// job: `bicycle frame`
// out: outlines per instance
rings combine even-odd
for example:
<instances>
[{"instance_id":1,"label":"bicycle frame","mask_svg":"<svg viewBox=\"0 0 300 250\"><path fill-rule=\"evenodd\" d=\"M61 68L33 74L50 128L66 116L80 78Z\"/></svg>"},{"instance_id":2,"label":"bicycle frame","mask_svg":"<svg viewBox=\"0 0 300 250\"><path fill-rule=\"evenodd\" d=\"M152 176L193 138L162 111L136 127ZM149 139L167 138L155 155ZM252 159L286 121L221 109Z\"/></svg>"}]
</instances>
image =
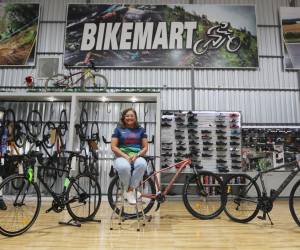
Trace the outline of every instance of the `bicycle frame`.
<instances>
[{"instance_id":1,"label":"bicycle frame","mask_svg":"<svg viewBox=\"0 0 300 250\"><path fill-rule=\"evenodd\" d=\"M270 197L272 201L272 202L276 200L282 192L293 179L300 171L300 168L297 160L292 162L278 167L271 168L263 171L259 171L259 173L252 179L256 182L258 179L259 178L262 186L263 194L267 194L263 178L263 175L267 173L272 172L275 170L284 168L285 167L293 167L293 169L291 171L290 175L288 175L286 179L284 179L280 186L272 192L271 193Z\"/></svg>"},{"instance_id":2,"label":"bicycle frame","mask_svg":"<svg viewBox=\"0 0 300 250\"><path fill-rule=\"evenodd\" d=\"M41 165L37 167L38 175L37 173L37 178L43 185L53 198L57 203L61 204L62 202L59 196L63 195L64 197L66 189L66 187L65 186L62 192L63 193L58 194L53 191L44 180L42 176L41 175L41 170L44 169L52 169L58 171L64 172L68 174L67 175L65 178L71 179L73 178L69 176L70 171L69 167L67 170L55 168L56 167L49 167L42 165ZM36 180L33 181L36 182Z\"/></svg>"},{"instance_id":3,"label":"bicycle frame","mask_svg":"<svg viewBox=\"0 0 300 250\"><path fill-rule=\"evenodd\" d=\"M181 172L189 165L192 163L191 159L186 159L182 161L170 166L166 168L164 168L158 171L155 171L143 181L140 185L141 186L142 186L151 178L153 178L155 183L156 189L156 194L141 194L141 197L143 197L151 199L155 199L158 195L162 194L163 196L167 195L167 194L171 188ZM163 191L161 193L161 186L158 180L158 179L157 175L162 172L164 172L174 167L177 168L176 174L174 176L170 181Z\"/></svg>"},{"instance_id":4,"label":"bicycle frame","mask_svg":"<svg viewBox=\"0 0 300 250\"><path fill-rule=\"evenodd\" d=\"M83 81L86 75L90 75L93 76L92 70L88 68L86 69L85 69L81 71L75 73L71 73L71 70L68 76L68 79L72 80L71 81L71 83L66 85L68 86L66 87L71 87L75 85L80 81ZM75 81L73 81L73 77L77 75L78 75L81 74L81 76Z\"/></svg>"}]
</instances>

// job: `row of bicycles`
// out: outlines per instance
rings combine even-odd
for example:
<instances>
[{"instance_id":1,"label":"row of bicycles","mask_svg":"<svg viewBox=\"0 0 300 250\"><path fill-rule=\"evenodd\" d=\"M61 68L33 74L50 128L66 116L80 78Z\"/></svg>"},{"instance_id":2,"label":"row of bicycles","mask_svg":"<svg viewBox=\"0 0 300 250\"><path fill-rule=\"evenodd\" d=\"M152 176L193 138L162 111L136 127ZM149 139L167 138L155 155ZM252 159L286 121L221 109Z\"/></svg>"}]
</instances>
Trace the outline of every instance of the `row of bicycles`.
<instances>
[{"instance_id":1,"label":"row of bicycles","mask_svg":"<svg viewBox=\"0 0 300 250\"><path fill-rule=\"evenodd\" d=\"M42 204L41 186L54 198L49 208L45 209L46 213L53 211L58 213L67 210L72 219L68 222L77 225L83 222L95 220L100 207L102 194L99 179L97 148L97 144L100 140L99 127L88 122L87 112L83 109L80 116L80 121L75 127L80 140L81 151L79 152L65 150L64 139L68 130L68 121L64 110L61 111L59 120L50 126L51 121L40 123L38 111L30 112L24 124L24 130L19 130L11 111L7 111L3 118L1 130L8 129L8 137L14 138L15 144L21 146L24 141L32 145L26 153L12 155L5 160L4 168L10 165L9 161L13 162L14 173L6 177L0 185L0 196L5 201L6 207L0 210L0 233L6 236L17 236L27 231L35 222L40 212ZM242 223L248 222L257 217L264 220L268 218L273 223L269 215L273 207L274 202L300 171L299 160L278 167L265 170L258 169L257 175L253 177L241 172L222 175L196 168L188 154L185 159L166 168L155 170L155 157L145 157L148 163L148 170L145 174L138 188L142 207L138 212L133 206L117 207L118 201L122 195L123 190L117 173L112 170L110 174L111 180L107 192L109 204L114 211L126 219L134 219L150 212L156 203L156 211L166 200L169 192L177 179L184 170L190 168L190 174L186 176L182 192L183 203L190 214L199 219L212 219L218 216L224 211L227 216L234 221ZM267 193L263 175L278 169L283 168L291 172L277 189L271 189L270 195ZM289 197L289 208L296 223L300 226L300 180L295 182ZM176 173L166 186L162 187L159 178L160 173L171 169L175 169ZM53 153L45 156L41 151L49 150L49 148L56 148ZM74 177L71 171L76 164L78 172ZM102 137L104 143L111 143ZM263 215L257 216L260 210ZM90 134L86 132L90 127ZM88 152L82 154L82 150ZM56 188L60 185L61 189Z\"/></svg>"},{"instance_id":2,"label":"row of bicycles","mask_svg":"<svg viewBox=\"0 0 300 250\"><path fill-rule=\"evenodd\" d=\"M86 133L87 127L86 111L82 112L80 122L75 126L79 137L81 147L78 152L66 150L66 139L68 128L67 112L64 108L60 113L58 121L42 121L42 116L38 110L33 110L28 113L27 119L16 121L14 111L7 108L1 120L1 167L3 180L0 185L0 198L3 202L0 212L0 233L6 236L17 236L27 231L36 221L41 209L43 190L53 198L50 208L46 208L46 213L53 211L59 213L66 209L72 219L64 224L79 226L81 222L93 220L100 207L101 201L101 187L98 180L99 174L97 164L98 159L96 151L99 134L99 129L94 129L95 133L89 137ZM71 171L74 169L79 171Z\"/></svg>"}]
</instances>

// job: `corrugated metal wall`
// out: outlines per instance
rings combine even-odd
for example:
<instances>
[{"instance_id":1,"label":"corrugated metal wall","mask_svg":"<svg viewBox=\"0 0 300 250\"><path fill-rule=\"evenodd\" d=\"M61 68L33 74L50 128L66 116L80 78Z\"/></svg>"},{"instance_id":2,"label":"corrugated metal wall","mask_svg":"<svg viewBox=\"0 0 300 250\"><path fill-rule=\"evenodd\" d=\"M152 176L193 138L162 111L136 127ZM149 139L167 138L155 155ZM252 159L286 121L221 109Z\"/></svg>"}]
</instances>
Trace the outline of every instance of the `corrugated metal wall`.
<instances>
[{"instance_id":1,"label":"corrugated metal wall","mask_svg":"<svg viewBox=\"0 0 300 250\"><path fill-rule=\"evenodd\" d=\"M125 0L117 3L131 3L154 4L174 3L225 4L257 4L257 25L260 69L252 70L194 69L183 69L179 70L171 69L111 69L99 70L109 78L109 85L116 88L125 87L139 87L158 88L162 92L161 109L189 109L193 108L199 110L240 110L244 118L244 122L249 124L270 123L279 124L283 123L290 124L299 123L298 115L299 107L299 73L295 71L284 71L282 61L279 15L279 6L289 6L289 0L199 0L163 1L159 0L145 1L133 1ZM15 0L7 2L35 2L41 4L41 16L38 47L38 56L53 55L63 58L64 30L66 15L66 7L68 3L110 3L110 1L56 0L22 0ZM0 73L1 85L17 87L24 86L23 81L25 75L36 72L36 68L1 68ZM195 92L195 106L191 101ZM296 0L295 5L300 7L300 0ZM195 91L191 88L193 80ZM37 84L42 85L42 80Z\"/></svg>"}]
</instances>

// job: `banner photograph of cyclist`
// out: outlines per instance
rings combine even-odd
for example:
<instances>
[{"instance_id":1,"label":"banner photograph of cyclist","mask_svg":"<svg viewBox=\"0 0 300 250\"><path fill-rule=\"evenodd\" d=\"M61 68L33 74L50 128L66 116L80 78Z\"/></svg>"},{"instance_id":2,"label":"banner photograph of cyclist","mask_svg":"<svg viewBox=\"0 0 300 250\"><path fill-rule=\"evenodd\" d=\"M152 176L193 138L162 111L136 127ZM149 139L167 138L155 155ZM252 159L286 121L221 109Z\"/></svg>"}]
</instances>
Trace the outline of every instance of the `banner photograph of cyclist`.
<instances>
[{"instance_id":1,"label":"banner photograph of cyclist","mask_svg":"<svg viewBox=\"0 0 300 250\"><path fill-rule=\"evenodd\" d=\"M258 56L255 5L203 5L195 4L173 5L140 5L118 4L92 4L88 5L70 4L68 8L68 13L66 27L64 62L66 66L76 66L83 61L87 53L91 52L96 66L105 67L186 67L213 68L258 68Z\"/></svg>"},{"instance_id":2,"label":"banner photograph of cyclist","mask_svg":"<svg viewBox=\"0 0 300 250\"><path fill-rule=\"evenodd\" d=\"M38 26L39 12L39 4L20 4L0 3L0 66L27 66L34 65L35 61L35 53L37 41Z\"/></svg>"},{"instance_id":3,"label":"banner photograph of cyclist","mask_svg":"<svg viewBox=\"0 0 300 250\"><path fill-rule=\"evenodd\" d=\"M284 55L284 65L285 69L296 69L294 70L300 69L300 7L296 8L297 7L280 7L280 13L282 29L282 43Z\"/></svg>"}]
</instances>

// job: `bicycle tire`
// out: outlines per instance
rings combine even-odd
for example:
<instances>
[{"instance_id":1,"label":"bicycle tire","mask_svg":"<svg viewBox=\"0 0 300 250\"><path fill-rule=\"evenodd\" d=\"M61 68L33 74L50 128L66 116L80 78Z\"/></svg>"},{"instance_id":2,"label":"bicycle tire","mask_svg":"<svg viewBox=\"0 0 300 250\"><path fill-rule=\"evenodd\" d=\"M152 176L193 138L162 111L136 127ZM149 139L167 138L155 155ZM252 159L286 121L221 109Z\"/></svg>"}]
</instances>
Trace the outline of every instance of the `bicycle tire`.
<instances>
[{"instance_id":1,"label":"bicycle tire","mask_svg":"<svg viewBox=\"0 0 300 250\"><path fill-rule=\"evenodd\" d=\"M86 110L87 109L82 109L80 116L80 121L79 125L80 123L79 133L80 139L85 138L86 138L87 129L88 127L88 114Z\"/></svg>"},{"instance_id":2,"label":"bicycle tire","mask_svg":"<svg viewBox=\"0 0 300 250\"><path fill-rule=\"evenodd\" d=\"M45 89L47 92L49 88L67 88L69 85L69 81L70 81L69 77L68 77L63 74L57 74L52 76L47 79L46 78L45 85Z\"/></svg>"},{"instance_id":3,"label":"bicycle tire","mask_svg":"<svg viewBox=\"0 0 300 250\"><path fill-rule=\"evenodd\" d=\"M59 123L61 136L64 136L68 130L68 126L67 119L66 109L64 109L60 112L60 116Z\"/></svg>"},{"instance_id":4,"label":"bicycle tire","mask_svg":"<svg viewBox=\"0 0 300 250\"><path fill-rule=\"evenodd\" d=\"M185 183L183 189L183 201L186 208L193 216L199 219L206 220L211 219L216 217L223 211L225 204L225 198L223 194L224 189L223 186L223 182L219 176L211 172L207 171L202 171L190 177ZM205 183L210 181L213 183Z\"/></svg>"},{"instance_id":5,"label":"bicycle tire","mask_svg":"<svg viewBox=\"0 0 300 250\"><path fill-rule=\"evenodd\" d=\"M78 174L75 178L71 180L66 192L66 198L67 202L66 206L68 212L73 219L79 221L88 221L93 219L98 211L100 207L101 201L101 188L99 183L92 175Z\"/></svg>"},{"instance_id":6,"label":"bicycle tire","mask_svg":"<svg viewBox=\"0 0 300 250\"><path fill-rule=\"evenodd\" d=\"M236 222L242 223L246 223L250 221L255 218L259 211L259 201L261 198L261 192L257 183L249 176L245 174L236 174L229 177L226 181L224 187L225 189L224 194L226 197L226 204L224 210L225 214L232 220Z\"/></svg>"},{"instance_id":7,"label":"bicycle tire","mask_svg":"<svg viewBox=\"0 0 300 250\"><path fill-rule=\"evenodd\" d=\"M22 120L20 120L16 122L16 125L14 131L14 141L17 147L20 148L24 147L26 143L26 138L27 130L26 123Z\"/></svg>"},{"instance_id":8,"label":"bicycle tire","mask_svg":"<svg viewBox=\"0 0 300 250\"><path fill-rule=\"evenodd\" d=\"M289 208L292 216L297 225L300 227L300 180L298 180L294 185L290 193L289 200Z\"/></svg>"},{"instance_id":9,"label":"bicycle tire","mask_svg":"<svg viewBox=\"0 0 300 250\"><path fill-rule=\"evenodd\" d=\"M0 187L0 191L3 195L3 200L7 206L6 210L1 210L0 225L0 232L2 235L11 237L20 235L27 231L34 223L38 216L40 210L41 204L41 196L39 188L37 184L28 180L24 175L14 175L7 178L1 183ZM12 182L20 182L20 185L14 185L17 189L12 188ZM27 215L31 219L25 218ZM36 206L34 203L36 200Z\"/></svg>"},{"instance_id":10,"label":"bicycle tire","mask_svg":"<svg viewBox=\"0 0 300 250\"><path fill-rule=\"evenodd\" d=\"M30 111L27 117L27 121L26 125L29 133L31 136L36 137L41 133L42 127L42 118L40 112L36 110L31 110L33 111Z\"/></svg>"},{"instance_id":11,"label":"bicycle tire","mask_svg":"<svg viewBox=\"0 0 300 250\"><path fill-rule=\"evenodd\" d=\"M108 81L106 77L104 75L100 74L93 74L93 76L85 79L85 86L91 85L91 83L94 87L94 88L98 89L102 91L106 91L108 85Z\"/></svg>"},{"instance_id":12,"label":"bicycle tire","mask_svg":"<svg viewBox=\"0 0 300 250\"><path fill-rule=\"evenodd\" d=\"M91 132L90 136L91 136L90 138L98 142L100 142L100 131L99 126L97 122L92 122L91 128Z\"/></svg>"},{"instance_id":13,"label":"bicycle tire","mask_svg":"<svg viewBox=\"0 0 300 250\"><path fill-rule=\"evenodd\" d=\"M115 207L116 202L121 194L122 187L121 186L120 180L118 175L116 175L111 181L109 185L108 192L108 201L112 210L114 210L116 214L119 214L121 210L120 209ZM149 178L146 183L148 183L144 185L139 187L143 189L142 191L141 189L141 193L147 194L151 194L155 195L156 193L155 185L152 179L150 178ZM136 209L135 211L135 206L126 206L122 212L122 216L126 218L134 219L137 218ZM145 202L149 202L144 206L143 207L143 212L144 213L140 212L138 214L140 218L143 214L147 214L152 208L155 202L155 199L144 199ZM148 176L144 175L143 180L147 180ZM126 211L124 210L127 209Z\"/></svg>"},{"instance_id":14,"label":"bicycle tire","mask_svg":"<svg viewBox=\"0 0 300 250\"><path fill-rule=\"evenodd\" d=\"M52 144L51 139L51 130L56 129L54 123L50 121L49 121L47 122L46 122L43 128L43 138L44 144L46 147L47 148L53 148L54 144L55 145L57 137L56 130L55 133L55 137Z\"/></svg>"}]
</instances>

